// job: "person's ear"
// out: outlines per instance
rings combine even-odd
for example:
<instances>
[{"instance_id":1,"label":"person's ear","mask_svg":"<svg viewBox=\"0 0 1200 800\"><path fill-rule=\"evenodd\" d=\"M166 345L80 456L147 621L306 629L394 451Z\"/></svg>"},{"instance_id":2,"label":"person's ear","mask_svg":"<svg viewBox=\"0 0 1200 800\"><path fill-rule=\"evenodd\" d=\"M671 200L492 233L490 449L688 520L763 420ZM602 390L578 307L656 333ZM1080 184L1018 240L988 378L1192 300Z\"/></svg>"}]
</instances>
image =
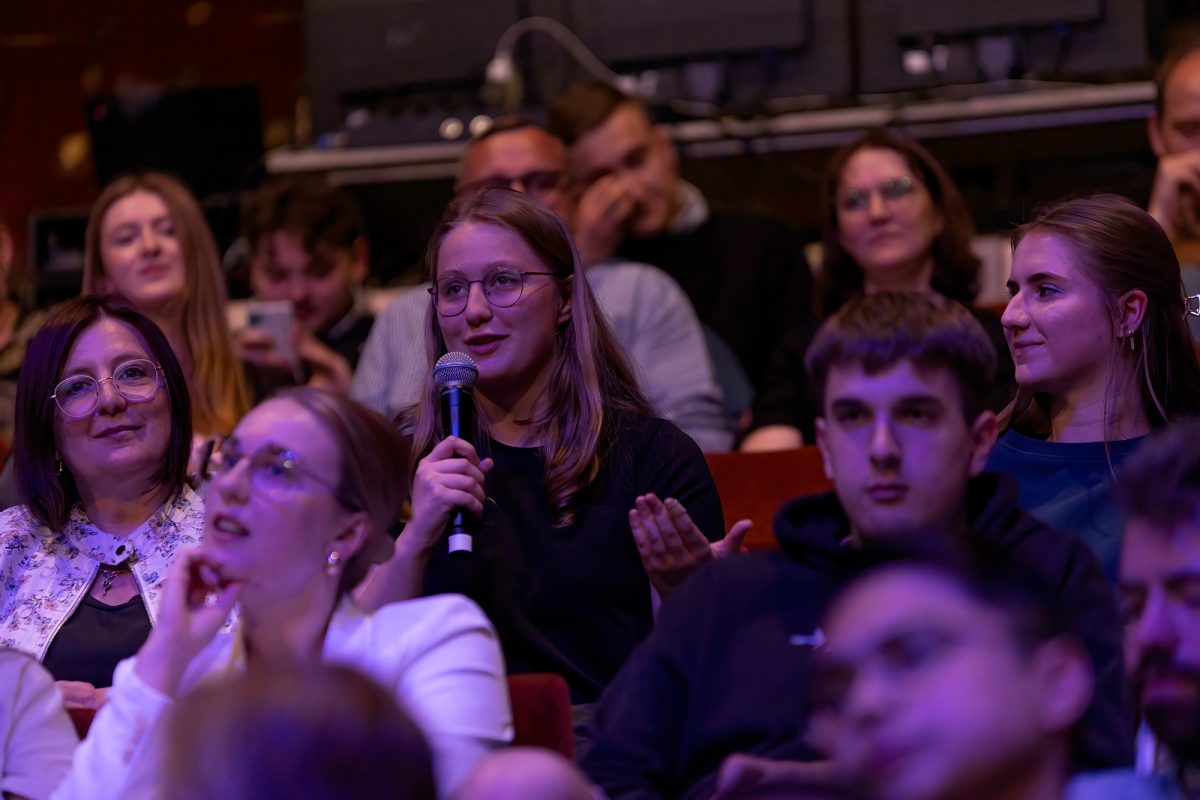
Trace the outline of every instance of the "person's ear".
<instances>
[{"instance_id":1,"label":"person's ear","mask_svg":"<svg viewBox=\"0 0 1200 800\"><path fill-rule=\"evenodd\" d=\"M1118 322L1117 333L1119 338L1124 339L1137 334L1148 309L1148 298L1145 292L1139 289L1135 289L1124 293L1117 299Z\"/></svg>"},{"instance_id":2,"label":"person's ear","mask_svg":"<svg viewBox=\"0 0 1200 800\"><path fill-rule=\"evenodd\" d=\"M362 285L368 276L370 267L370 253L369 242L365 236L360 236L351 247L351 257L350 276L352 283L356 286Z\"/></svg>"},{"instance_id":3,"label":"person's ear","mask_svg":"<svg viewBox=\"0 0 1200 800\"><path fill-rule=\"evenodd\" d=\"M998 425L995 413L989 410L985 410L970 424L971 444L971 455L969 465L969 473L972 478L984 472L988 458L998 436Z\"/></svg>"},{"instance_id":4,"label":"person's ear","mask_svg":"<svg viewBox=\"0 0 1200 800\"><path fill-rule=\"evenodd\" d=\"M371 526L369 517L364 511L350 513L339 530L329 541L326 548L327 552L336 551L340 554L343 565L351 558L362 551L366 544L371 532Z\"/></svg>"},{"instance_id":5,"label":"person's ear","mask_svg":"<svg viewBox=\"0 0 1200 800\"><path fill-rule=\"evenodd\" d=\"M1167 154L1165 143L1162 133L1162 121L1159 116L1155 115L1147 118L1146 122L1147 134L1152 150L1156 157L1160 158Z\"/></svg>"},{"instance_id":6,"label":"person's ear","mask_svg":"<svg viewBox=\"0 0 1200 800\"><path fill-rule=\"evenodd\" d=\"M12 236L9 229L6 225L0 224L0 271L6 275L11 269L13 265L14 255L15 250Z\"/></svg>"},{"instance_id":7,"label":"person's ear","mask_svg":"<svg viewBox=\"0 0 1200 800\"><path fill-rule=\"evenodd\" d=\"M1034 699L1039 724L1045 732L1063 734L1068 733L1084 715L1092 700L1095 684L1094 671L1091 660L1082 645L1073 636L1059 636L1038 646L1031 659L1031 676L1037 683L1038 696Z\"/></svg>"},{"instance_id":8,"label":"person's ear","mask_svg":"<svg viewBox=\"0 0 1200 800\"><path fill-rule=\"evenodd\" d=\"M817 417L814 421L816 437L816 442L822 457L824 473L828 480L833 481L834 477L833 467L831 457L831 452L827 438L827 425L824 417Z\"/></svg>"}]
</instances>

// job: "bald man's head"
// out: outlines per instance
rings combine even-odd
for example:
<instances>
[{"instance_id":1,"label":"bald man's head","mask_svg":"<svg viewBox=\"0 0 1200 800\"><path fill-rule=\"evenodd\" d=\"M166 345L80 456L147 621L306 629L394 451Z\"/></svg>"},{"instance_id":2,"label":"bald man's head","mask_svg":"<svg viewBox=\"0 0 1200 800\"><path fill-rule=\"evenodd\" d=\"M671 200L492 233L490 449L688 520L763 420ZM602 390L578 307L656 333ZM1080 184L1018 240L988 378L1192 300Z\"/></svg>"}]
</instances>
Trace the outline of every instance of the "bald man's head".
<instances>
[{"instance_id":1,"label":"bald man's head","mask_svg":"<svg viewBox=\"0 0 1200 800\"><path fill-rule=\"evenodd\" d=\"M566 219L570 219L571 203L567 187L567 151L561 141L537 125L529 123L519 126L495 131L469 143L461 159L456 191L462 192L488 185L506 186L527 193Z\"/></svg>"}]
</instances>

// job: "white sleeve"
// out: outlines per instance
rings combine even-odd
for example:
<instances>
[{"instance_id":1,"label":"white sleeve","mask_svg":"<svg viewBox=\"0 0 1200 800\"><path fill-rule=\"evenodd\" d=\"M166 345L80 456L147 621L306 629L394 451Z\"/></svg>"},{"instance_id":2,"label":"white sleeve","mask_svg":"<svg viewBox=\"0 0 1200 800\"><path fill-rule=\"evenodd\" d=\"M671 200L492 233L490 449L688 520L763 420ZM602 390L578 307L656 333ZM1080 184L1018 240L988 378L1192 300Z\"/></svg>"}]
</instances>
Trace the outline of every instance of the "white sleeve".
<instances>
[{"instance_id":1,"label":"white sleeve","mask_svg":"<svg viewBox=\"0 0 1200 800\"><path fill-rule=\"evenodd\" d=\"M399 701L424 733L432 749L439 796L446 799L454 794L476 765L489 752L510 742L513 734L504 662L496 633L479 607L463 596L441 595L387 606L376 612L385 620L392 609L400 612L413 636L405 646L407 658L393 688ZM412 611L417 611L419 622L412 624ZM380 630L395 629L385 623Z\"/></svg>"},{"instance_id":2,"label":"white sleeve","mask_svg":"<svg viewBox=\"0 0 1200 800\"><path fill-rule=\"evenodd\" d=\"M55 800L138 800L157 798L163 754L162 724L165 713L173 704L173 700L143 683L133 670L135 659L121 661L115 672L113 685L106 702L96 716L85 739L76 751L68 776L51 797Z\"/></svg>"},{"instance_id":3,"label":"white sleeve","mask_svg":"<svg viewBox=\"0 0 1200 800\"><path fill-rule=\"evenodd\" d=\"M7 668L3 670L6 678L12 677L11 685L3 687L4 695L0 700L0 720L3 751L0 755L0 793L38 800L44 800L65 776L70 768L72 754L78 743L74 728L63 706L63 698L49 673L31 658L9 652L5 657L14 659L15 675Z\"/></svg>"}]
</instances>

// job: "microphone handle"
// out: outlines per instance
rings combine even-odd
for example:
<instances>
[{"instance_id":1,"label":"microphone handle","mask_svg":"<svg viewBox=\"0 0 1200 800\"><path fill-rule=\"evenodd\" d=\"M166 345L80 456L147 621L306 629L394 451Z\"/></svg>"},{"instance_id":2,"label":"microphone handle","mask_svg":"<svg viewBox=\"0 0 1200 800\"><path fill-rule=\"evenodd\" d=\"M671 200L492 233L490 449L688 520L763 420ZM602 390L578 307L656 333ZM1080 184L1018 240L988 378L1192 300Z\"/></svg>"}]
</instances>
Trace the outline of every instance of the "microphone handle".
<instances>
[{"instance_id":1,"label":"microphone handle","mask_svg":"<svg viewBox=\"0 0 1200 800\"><path fill-rule=\"evenodd\" d=\"M461 386L452 385L443 388L441 392L442 419L444 435L453 436L470 441L474 426L474 404L471 390ZM452 515L447 527L448 547L452 556L462 556L473 551L473 537L477 527L477 520L473 515L459 508Z\"/></svg>"}]
</instances>

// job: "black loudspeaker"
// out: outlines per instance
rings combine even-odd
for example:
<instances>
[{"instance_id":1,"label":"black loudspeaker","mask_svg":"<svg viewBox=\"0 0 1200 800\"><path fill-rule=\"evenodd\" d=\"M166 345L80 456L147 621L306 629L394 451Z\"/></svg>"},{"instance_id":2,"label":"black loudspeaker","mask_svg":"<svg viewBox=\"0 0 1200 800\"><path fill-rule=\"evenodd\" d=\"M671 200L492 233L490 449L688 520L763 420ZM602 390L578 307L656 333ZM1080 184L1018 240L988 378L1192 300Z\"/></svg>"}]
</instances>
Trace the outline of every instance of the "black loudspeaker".
<instances>
[{"instance_id":1,"label":"black loudspeaker","mask_svg":"<svg viewBox=\"0 0 1200 800\"><path fill-rule=\"evenodd\" d=\"M941 0L858 0L861 90L865 94L928 89L944 86L1023 78L1050 80L1129 76L1147 71L1149 62L1146 29L1146 0L1007 0L991 3L958 3Z\"/></svg>"},{"instance_id":2,"label":"black loudspeaker","mask_svg":"<svg viewBox=\"0 0 1200 800\"><path fill-rule=\"evenodd\" d=\"M486 68L502 33L520 18L516 0L304 0L304 28L308 86L312 103L314 131L318 134L369 125L372 118L408 118L415 126L432 125L426 140L438 139L438 125L449 113L468 114L474 111Z\"/></svg>"}]
</instances>

